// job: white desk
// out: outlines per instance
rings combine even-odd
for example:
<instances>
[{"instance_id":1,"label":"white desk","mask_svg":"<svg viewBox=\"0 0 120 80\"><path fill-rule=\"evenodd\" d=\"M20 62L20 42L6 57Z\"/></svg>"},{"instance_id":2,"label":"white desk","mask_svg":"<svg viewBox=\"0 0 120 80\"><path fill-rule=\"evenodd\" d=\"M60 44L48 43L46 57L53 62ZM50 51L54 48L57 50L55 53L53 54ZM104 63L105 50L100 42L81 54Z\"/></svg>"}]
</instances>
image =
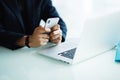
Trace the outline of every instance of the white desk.
<instances>
[{"instance_id":1,"label":"white desk","mask_svg":"<svg viewBox=\"0 0 120 80\"><path fill-rule=\"evenodd\" d=\"M118 63L114 62L115 52L114 50L103 54L96 57L87 61L80 63L76 65L69 65L59 61L54 60L50 58L46 57L36 54L36 50L38 49L32 49L25 48L27 47L17 50L13 51L11 50L5 49L7 48L0 47L0 80L120 80L120 63Z\"/></svg>"}]
</instances>

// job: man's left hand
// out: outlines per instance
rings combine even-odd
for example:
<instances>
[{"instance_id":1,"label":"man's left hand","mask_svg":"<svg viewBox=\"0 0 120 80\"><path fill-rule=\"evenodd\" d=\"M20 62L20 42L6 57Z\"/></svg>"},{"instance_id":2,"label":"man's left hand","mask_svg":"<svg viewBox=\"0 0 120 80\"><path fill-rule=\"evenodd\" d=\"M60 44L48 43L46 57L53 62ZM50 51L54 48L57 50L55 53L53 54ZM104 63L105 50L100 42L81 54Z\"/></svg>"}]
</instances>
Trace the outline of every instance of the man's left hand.
<instances>
[{"instance_id":1,"label":"man's left hand","mask_svg":"<svg viewBox=\"0 0 120 80\"><path fill-rule=\"evenodd\" d=\"M56 44L60 44L62 40L62 30L60 29L60 25L56 24L58 25L56 25L53 27L52 27L50 35L50 41Z\"/></svg>"}]
</instances>

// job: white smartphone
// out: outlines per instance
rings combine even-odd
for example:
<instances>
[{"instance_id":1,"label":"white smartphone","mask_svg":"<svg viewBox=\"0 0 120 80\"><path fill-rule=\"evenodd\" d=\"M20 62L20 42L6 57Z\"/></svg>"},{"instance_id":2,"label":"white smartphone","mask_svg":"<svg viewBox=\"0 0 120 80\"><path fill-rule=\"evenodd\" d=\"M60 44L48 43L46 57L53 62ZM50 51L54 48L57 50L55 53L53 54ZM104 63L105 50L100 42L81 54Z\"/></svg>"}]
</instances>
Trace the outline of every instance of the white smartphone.
<instances>
[{"instance_id":1,"label":"white smartphone","mask_svg":"<svg viewBox=\"0 0 120 80\"><path fill-rule=\"evenodd\" d=\"M45 24L45 27L51 28L57 24L58 24L59 20L59 18L57 17L53 18L48 18Z\"/></svg>"}]
</instances>

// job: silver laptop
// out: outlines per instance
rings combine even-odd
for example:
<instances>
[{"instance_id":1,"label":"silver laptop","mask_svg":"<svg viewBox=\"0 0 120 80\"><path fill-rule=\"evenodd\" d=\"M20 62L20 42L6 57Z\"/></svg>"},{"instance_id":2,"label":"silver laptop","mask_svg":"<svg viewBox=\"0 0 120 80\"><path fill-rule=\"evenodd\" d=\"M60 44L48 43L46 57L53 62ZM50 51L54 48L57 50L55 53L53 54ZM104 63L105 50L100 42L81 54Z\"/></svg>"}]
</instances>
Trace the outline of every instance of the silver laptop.
<instances>
[{"instance_id":1,"label":"silver laptop","mask_svg":"<svg viewBox=\"0 0 120 80\"><path fill-rule=\"evenodd\" d=\"M120 13L115 13L104 16L88 18L84 21L82 31L79 37L80 38L68 38L65 42L61 44L56 46L55 44L47 43L49 44L42 47L41 46L38 52L37 50L37 53L62 61L68 63L72 64L79 63L79 62L87 60L96 56L103 53L108 51L115 47L118 42L120 39Z\"/></svg>"}]
</instances>

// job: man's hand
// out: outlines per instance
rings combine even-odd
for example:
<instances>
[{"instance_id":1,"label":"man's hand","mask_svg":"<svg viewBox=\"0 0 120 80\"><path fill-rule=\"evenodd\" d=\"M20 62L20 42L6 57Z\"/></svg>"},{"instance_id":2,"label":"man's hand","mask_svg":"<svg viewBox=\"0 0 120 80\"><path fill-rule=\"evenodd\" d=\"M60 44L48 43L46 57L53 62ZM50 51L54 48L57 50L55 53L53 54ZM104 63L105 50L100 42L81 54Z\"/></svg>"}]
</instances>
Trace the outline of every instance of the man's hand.
<instances>
[{"instance_id":1,"label":"man's hand","mask_svg":"<svg viewBox=\"0 0 120 80\"><path fill-rule=\"evenodd\" d=\"M52 27L50 35L50 41L56 44L60 44L62 40L62 32L60 28L60 25L56 24L58 25L56 25L53 27Z\"/></svg>"},{"instance_id":2,"label":"man's hand","mask_svg":"<svg viewBox=\"0 0 120 80\"><path fill-rule=\"evenodd\" d=\"M29 41L29 46L32 47L38 47L44 45L46 45L49 40L49 35L47 34L43 34L49 32L50 32L52 31L48 28L45 28L41 26L40 26L36 28L35 29L32 35L30 36Z\"/></svg>"}]
</instances>

